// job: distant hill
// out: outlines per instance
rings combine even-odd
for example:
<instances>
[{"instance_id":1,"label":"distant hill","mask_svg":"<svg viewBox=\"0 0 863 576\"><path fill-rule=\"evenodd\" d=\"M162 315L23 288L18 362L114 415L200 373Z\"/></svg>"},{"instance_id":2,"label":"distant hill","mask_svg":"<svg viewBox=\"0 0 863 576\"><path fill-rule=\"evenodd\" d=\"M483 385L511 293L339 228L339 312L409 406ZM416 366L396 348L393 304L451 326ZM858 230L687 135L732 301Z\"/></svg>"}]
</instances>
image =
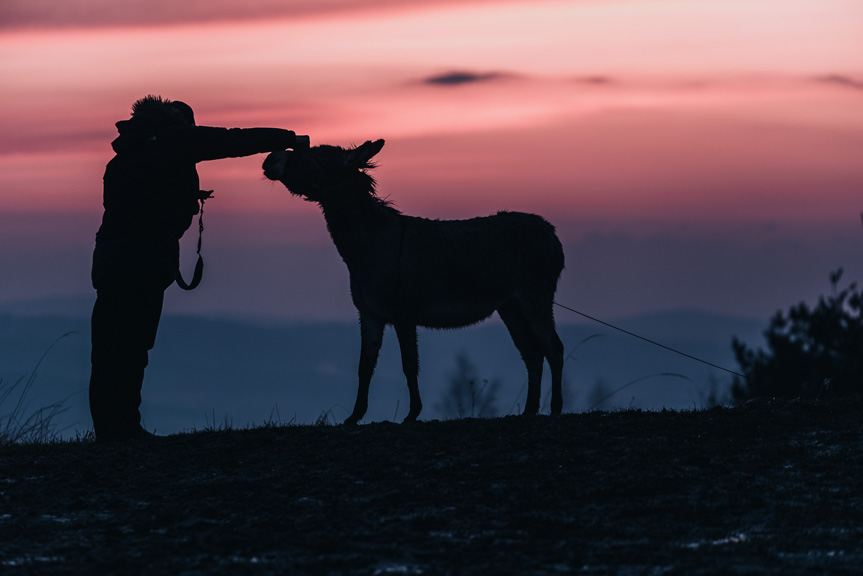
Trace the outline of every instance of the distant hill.
<instances>
[{"instance_id":1,"label":"distant hill","mask_svg":"<svg viewBox=\"0 0 863 576\"><path fill-rule=\"evenodd\" d=\"M340 422L350 413L356 395L356 369L359 353L359 328L355 322L321 323L166 315L146 374L143 411L147 428L169 433L227 422L239 427L272 419L285 422L312 423L322 416ZM724 394L732 376L595 323L583 321L561 309L557 312L559 329L568 357L565 367L565 411L584 411L614 390L631 384L596 407L682 408L706 406L710 397ZM27 402L31 410L63 399L69 408L57 424L68 428L67 435L90 428L86 393L89 375L89 299L0 305L0 378L6 386L31 373L44 352L57 341L42 362ZM519 412L524 403L526 378L525 368L502 323L497 319L460 331L420 330L420 388L424 403L423 419L448 417L441 404L456 366L456 357L463 353L474 367L478 380L500 381L496 404L498 415ZM691 311L674 311L613 320L616 325L721 366L736 370L730 344L735 335L752 344L760 343L764 322ZM401 420L407 412L408 398L394 332L388 329L373 383L366 421ZM544 375L543 402L545 406L549 377ZM0 405L0 415L9 411Z\"/></svg>"}]
</instances>

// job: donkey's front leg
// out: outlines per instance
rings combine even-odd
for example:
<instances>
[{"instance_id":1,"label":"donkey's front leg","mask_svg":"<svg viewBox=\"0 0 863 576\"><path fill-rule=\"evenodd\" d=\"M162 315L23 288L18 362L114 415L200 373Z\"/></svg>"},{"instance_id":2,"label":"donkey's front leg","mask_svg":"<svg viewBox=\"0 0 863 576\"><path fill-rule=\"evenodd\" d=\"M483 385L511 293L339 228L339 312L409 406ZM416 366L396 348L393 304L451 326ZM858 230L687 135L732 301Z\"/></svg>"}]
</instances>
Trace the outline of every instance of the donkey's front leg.
<instances>
[{"instance_id":1,"label":"donkey's front leg","mask_svg":"<svg viewBox=\"0 0 863 576\"><path fill-rule=\"evenodd\" d=\"M359 383L357 396L354 410L344 423L348 425L355 425L362 419L368 409L368 397L371 379L375 369L384 333L385 323L377 318L360 312L361 348L358 372Z\"/></svg>"},{"instance_id":2,"label":"donkey's front leg","mask_svg":"<svg viewBox=\"0 0 863 576\"><path fill-rule=\"evenodd\" d=\"M418 378L419 364L416 325L404 324L396 324L395 327L400 347L403 370L406 377L410 396L410 411L403 422L415 422L422 409L422 404L418 388Z\"/></svg>"}]
</instances>

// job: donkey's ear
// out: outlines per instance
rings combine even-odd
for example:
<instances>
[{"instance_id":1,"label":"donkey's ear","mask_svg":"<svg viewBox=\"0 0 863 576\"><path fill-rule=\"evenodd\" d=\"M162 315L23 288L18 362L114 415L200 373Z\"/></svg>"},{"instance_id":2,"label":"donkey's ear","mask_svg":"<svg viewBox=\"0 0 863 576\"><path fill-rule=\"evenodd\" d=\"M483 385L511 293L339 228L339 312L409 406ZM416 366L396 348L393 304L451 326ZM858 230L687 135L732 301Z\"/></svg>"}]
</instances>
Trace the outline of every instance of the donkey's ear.
<instances>
[{"instance_id":1,"label":"donkey's ear","mask_svg":"<svg viewBox=\"0 0 863 576\"><path fill-rule=\"evenodd\" d=\"M361 168L366 167L370 159L380 152L386 142L382 138L373 142L368 141L353 150L351 150L345 158L345 166L349 168Z\"/></svg>"}]
</instances>

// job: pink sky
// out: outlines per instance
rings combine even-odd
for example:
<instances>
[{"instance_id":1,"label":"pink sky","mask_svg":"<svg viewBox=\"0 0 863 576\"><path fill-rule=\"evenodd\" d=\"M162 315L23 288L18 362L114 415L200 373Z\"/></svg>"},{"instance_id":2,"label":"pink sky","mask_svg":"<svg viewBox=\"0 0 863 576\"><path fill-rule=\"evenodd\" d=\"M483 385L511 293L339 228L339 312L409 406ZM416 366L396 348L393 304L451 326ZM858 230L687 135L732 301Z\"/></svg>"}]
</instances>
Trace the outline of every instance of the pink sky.
<instances>
[{"instance_id":1,"label":"pink sky","mask_svg":"<svg viewBox=\"0 0 863 576\"><path fill-rule=\"evenodd\" d=\"M380 137L387 140L376 175L382 192L407 213L437 217L467 217L506 208L543 213L573 243L593 234L708 236L721 243L724 234L766 229L803 242L826 242L825 229L858 241L863 182L863 4L857 0L726 0L426 1L409 3L380 0L205 2L77 0L8 0L0 8L0 200L5 223L51 211L83 218L82 254L100 217L101 179L117 120L127 118L133 101L150 92L191 103L199 123L220 126L280 126L311 135L313 143L349 144ZM203 186L217 190L210 210L225 223L209 237L217 244L322 243L328 241L316 210L261 178L259 157L201 164ZM0 234L6 245L37 242L7 226Z\"/></svg>"}]
</instances>

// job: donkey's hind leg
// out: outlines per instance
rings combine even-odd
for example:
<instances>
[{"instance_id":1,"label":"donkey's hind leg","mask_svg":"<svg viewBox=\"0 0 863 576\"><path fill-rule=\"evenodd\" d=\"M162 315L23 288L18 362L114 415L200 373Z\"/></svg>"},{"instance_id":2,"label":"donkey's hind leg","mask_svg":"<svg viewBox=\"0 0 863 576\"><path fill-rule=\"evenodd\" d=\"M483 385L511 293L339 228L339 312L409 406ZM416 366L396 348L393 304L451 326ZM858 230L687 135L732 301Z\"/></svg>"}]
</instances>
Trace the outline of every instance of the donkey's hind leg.
<instances>
[{"instance_id":1,"label":"donkey's hind leg","mask_svg":"<svg viewBox=\"0 0 863 576\"><path fill-rule=\"evenodd\" d=\"M382 343L385 326L384 322L367 314L360 313L361 341L361 348L358 372L359 385L355 406L352 413L345 422L346 425L355 425L361 420L367 411L370 382L376 366L379 353Z\"/></svg>"},{"instance_id":2,"label":"donkey's hind leg","mask_svg":"<svg viewBox=\"0 0 863 576\"><path fill-rule=\"evenodd\" d=\"M418 387L418 380L419 362L417 338L417 330L415 325L396 324L395 328L400 347L403 370L406 378L410 396L410 410L403 422L415 422L422 409L422 405Z\"/></svg>"},{"instance_id":3,"label":"donkey's hind leg","mask_svg":"<svg viewBox=\"0 0 863 576\"><path fill-rule=\"evenodd\" d=\"M528 374L528 392L523 415L536 415L539 409L541 390L541 383L543 359L543 352L538 340L534 334L521 308L520 304L516 301L511 301L498 308L498 313L508 330L515 345L519 351L526 366Z\"/></svg>"},{"instance_id":4,"label":"donkey's hind leg","mask_svg":"<svg viewBox=\"0 0 863 576\"><path fill-rule=\"evenodd\" d=\"M547 339L547 346L546 357L550 367L552 382L551 415L559 415L562 413L563 405L562 382L562 376L564 360L564 349L563 344L557 333L552 320L552 324Z\"/></svg>"},{"instance_id":5,"label":"donkey's hind leg","mask_svg":"<svg viewBox=\"0 0 863 576\"><path fill-rule=\"evenodd\" d=\"M563 407L562 386L562 376L564 360L564 346L556 331L553 310L553 297L541 300L541 304L525 305L525 314L533 333L537 336L542 352L549 364L552 382L551 415L560 415Z\"/></svg>"}]
</instances>

